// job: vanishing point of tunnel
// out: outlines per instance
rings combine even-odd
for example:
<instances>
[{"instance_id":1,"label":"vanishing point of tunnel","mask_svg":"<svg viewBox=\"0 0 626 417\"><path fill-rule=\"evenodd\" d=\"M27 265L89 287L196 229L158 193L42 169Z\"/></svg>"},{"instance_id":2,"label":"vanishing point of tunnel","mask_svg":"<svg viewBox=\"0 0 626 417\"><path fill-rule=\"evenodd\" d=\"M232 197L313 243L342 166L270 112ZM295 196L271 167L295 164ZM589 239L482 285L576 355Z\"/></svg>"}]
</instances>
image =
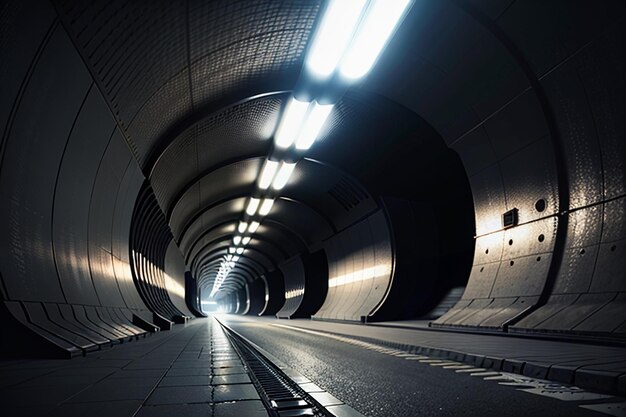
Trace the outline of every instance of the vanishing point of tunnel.
<instances>
[{"instance_id":1,"label":"vanishing point of tunnel","mask_svg":"<svg viewBox=\"0 0 626 417\"><path fill-rule=\"evenodd\" d=\"M626 0L1 0L0 13L0 415L47 417L303 417L626 416Z\"/></svg>"}]
</instances>

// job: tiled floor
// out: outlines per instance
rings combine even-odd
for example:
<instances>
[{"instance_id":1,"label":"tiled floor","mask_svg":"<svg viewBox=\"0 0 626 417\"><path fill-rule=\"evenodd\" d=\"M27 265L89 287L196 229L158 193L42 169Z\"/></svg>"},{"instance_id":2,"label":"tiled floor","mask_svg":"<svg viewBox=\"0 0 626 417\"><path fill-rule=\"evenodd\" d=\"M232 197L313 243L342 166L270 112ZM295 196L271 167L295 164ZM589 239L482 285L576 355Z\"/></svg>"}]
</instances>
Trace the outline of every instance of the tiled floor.
<instances>
[{"instance_id":1,"label":"tiled floor","mask_svg":"<svg viewBox=\"0 0 626 417\"><path fill-rule=\"evenodd\" d=\"M11 410L15 416L61 416L116 417L133 416L144 417L177 415L186 416L231 416L266 417L267 413L239 358L218 325L211 319L198 319L185 326L177 326L170 332L159 333L142 340L125 344L81 358L69 360L39 360L5 361L0 364L0 399L4 410Z\"/></svg>"}]
</instances>

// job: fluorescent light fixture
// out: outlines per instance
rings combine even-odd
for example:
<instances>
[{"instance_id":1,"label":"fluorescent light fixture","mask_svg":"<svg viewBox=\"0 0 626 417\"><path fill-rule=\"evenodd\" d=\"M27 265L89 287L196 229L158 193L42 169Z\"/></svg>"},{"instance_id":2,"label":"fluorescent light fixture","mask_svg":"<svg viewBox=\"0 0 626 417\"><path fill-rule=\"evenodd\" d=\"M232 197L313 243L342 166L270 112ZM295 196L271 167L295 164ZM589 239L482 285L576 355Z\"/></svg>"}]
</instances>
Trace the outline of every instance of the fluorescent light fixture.
<instances>
[{"instance_id":1,"label":"fluorescent light fixture","mask_svg":"<svg viewBox=\"0 0 626 417\"><path fill-rule=\"evenodd\" d=\"M248 228L249 233L255 233L260 225L260 223L256 221L254 221L250 223L249 230Z\"/></svg>"},{"instance_id":2,"label":"fluorescent light fixture","mask_svg":"<svg viewBox=\"0 0 626 417\"><path fill-rule=\"evenodd\" d=\"M230 263L229 261L229 268L231 269L235 267L235 262L231 261Z\"/></svg>"},{"instance_id":3,"label":"fluorescent light fixture","mask_svg":"<svg viewBox=\"0 0 626 417\"><path fill-rule=\"evenodd\" d=\"M235 256L232 258L232 262L237 262L240 258L239 256Z\"/></svg>"},{"instance_id":4,"label":"fluorescent light fixture","mask_svg":"<svg viewBox=\"0 0 626 417\"><path fill-rule=\"evenodd\" d=\"M244 248L240 247L236 249L236 253L240 255L243 254L244 250Z\"/></svg>"},{"instance_id":5,"label":"fluorescent light fixture","mask_svg":"<svg viewBox=\"0 0 626 417\"><path fill-rule=\"evenodd\" d=\"M282 162L280 168L277 173L272 184L273 189L277 190L281 190L287 183L297 163L290 163Z\"/></svg>"},{"instance_id":6,"label":"fluorescent light fixture","mask_svg":"<svg viewBox=\"0 0 626 417\"><path fill-rule=\"evenodd\" d=\"M239 222L238 228L237 229L239 233L244 233L246 230L248 226L248 223L246 222Z\"/></svg>"},{"instance_id":7,"label":"fluorescent light fixture","mask_svg":"<svg viewBox=\"0 0 626 417\"><path fill-rule=\"evenodd\" d=\"M259 210L259 215L265 216L269 213L274 203L274 200L270 198L265 198Z\"/></svg>"},{"instance_id":8,"label":"fluorescent light fixture","mask_svg":"<svg viewBox=\"0 0 626 417\"><path fill-rule=\"evenodd\" d=\"M246 245L250 242L251 238L252 237L247 236L242 239L242 245Z\"/></svg>"},{"instance_id":9,"label":"fluorescent light fixture","mask_svg":"<svg viewBox=\"0 0 626 417\"><path fill-rule=\"evenodd\" d=\"M233 237L233 242L235 245L239 245L240 241L241 243L242 237L237 235Z\"/></svg>"},{"instance_id":10,"label":"fluorescent light fixture","mask_svg":"<svg viewBox=\"0 0 626 417\"><path fill-rule=\"evenodd\" d=\"M225 259L227 260L225 261L229 261L231 260L233 256L229 254L230 255L226 255Z\"/></svg>"},{"instance_id":11,"label":"fluorescent light fixture","mask_svg":"<svg viewBox=\"0 0 626 417\"><path fill-rule=\"evenodd\" d=\"M359 26L359 28L351 44L343 58L340 64L340 72L343 77L350 79L357 79L365 75L371 69L410 2L410 0L375 0L367 11L363 22Z\"/></svg>"},{"instance_id":12,"label":"fluorescent light fixture","mask_svg":"<svg viewBox=\"0 0 626 417\"><path fill-rule=\"evenodd\" d=\"M235 253L236 249L237 248L231 247L228 249L228 253L232 254Z\"/></svg>"},{"instance_id":13,"label":"fluorescent light fixture","mask_svg":"<svg viewBox=\"0 0 626 417\"><path fill-rule=\"evenodd\" d=\"M308 53L306 64L307 68L311 73L320 78L327 78L333 73L352 37L359 20L361 13L366 3L366 0L332 0L326 11L322 21L315 35L311 48Z\"/></svg>"},{"instance_id":14,"label":"fluorescent light fixture","mask_svg":"<svg viewBox=\"0 0 626 417\"><path fill-rule=\"evenodd\" d=\"M301 126L307 111L310 102L305 102L299 101L294 98L292 98L288 104L283 115L275 136L275 143L278 148L287 148L291 146Z\"/></svg>"},{"instance_id":15,"label":"fluorescent light fixture","mask_svg":"<svg viewBox=\"0 0 626 417\"><path fill-rule=\"evenodd\" d=\"M279 164L277 161L266 160L260 177L258 185L260 189L265 190L269 187L277 172Z\"/></svg>"},{"instance_id":16,"label":"fluorescent light fixture","mask_svg":"<svg viewBox=\"0 0 626 417\"><path fill-rule=\"evenodd\" d=\"M254 198L250 198L246 211L247 214L251 216L255 214L260 202L260 199Z\"/></svg>"},{"instance_id":17,"label":"fluorescent light fixture","mask_svg":"<svg viewBox=\"0 0 626 417\"><path fill-rule=\"evenodd\" d=\"M306 150L310 148L316 139L320 131L327 119L335 104L321 105L315 102L300 133L296 142L296 148L300 150Z\"/></svg>"}]
</instances>

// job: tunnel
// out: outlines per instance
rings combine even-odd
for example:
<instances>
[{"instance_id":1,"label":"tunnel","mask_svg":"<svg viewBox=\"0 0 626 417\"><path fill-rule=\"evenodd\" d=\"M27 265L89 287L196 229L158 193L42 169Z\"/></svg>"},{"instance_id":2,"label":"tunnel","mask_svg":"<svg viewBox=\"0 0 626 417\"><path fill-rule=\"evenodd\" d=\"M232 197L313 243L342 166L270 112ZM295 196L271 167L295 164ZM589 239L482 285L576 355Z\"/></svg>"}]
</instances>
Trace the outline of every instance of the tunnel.
<instances>
[{"instance_id":1,"label":"tunnel","mask_svg":"<svg viewBox=\"0 0 626 417\"><path fill-rule=\"evenodd\" d=\"M0 321L0 411L5 416L337 416L626 416L626 1L615 0L4 0L0 6Z\"/></svg>"}]
</instances>

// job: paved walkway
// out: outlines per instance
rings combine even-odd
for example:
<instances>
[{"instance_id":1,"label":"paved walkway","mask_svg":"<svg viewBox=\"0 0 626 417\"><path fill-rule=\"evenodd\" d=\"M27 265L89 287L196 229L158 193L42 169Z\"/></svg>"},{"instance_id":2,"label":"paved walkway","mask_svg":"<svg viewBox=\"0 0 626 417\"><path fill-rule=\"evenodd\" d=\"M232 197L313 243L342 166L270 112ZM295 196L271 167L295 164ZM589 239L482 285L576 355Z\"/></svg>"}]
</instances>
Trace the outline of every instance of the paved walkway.
<instances>
[{"instance_id":1,"label":"paved walkway","mask_svg":"<svg viewBox=\"0 0 626 417\"><path fill-rule=\"evenodd\" d=\"M31 416L131 417L176 416L267 417L267 413L239 358L216 323L211 319L195 319L187 325L176 325L173 331L158 333L144 339L123 344L104 351L69 360L34 360L4 361L0 363L0 402L7 415Z\"/></svg>"}]
</instances>

